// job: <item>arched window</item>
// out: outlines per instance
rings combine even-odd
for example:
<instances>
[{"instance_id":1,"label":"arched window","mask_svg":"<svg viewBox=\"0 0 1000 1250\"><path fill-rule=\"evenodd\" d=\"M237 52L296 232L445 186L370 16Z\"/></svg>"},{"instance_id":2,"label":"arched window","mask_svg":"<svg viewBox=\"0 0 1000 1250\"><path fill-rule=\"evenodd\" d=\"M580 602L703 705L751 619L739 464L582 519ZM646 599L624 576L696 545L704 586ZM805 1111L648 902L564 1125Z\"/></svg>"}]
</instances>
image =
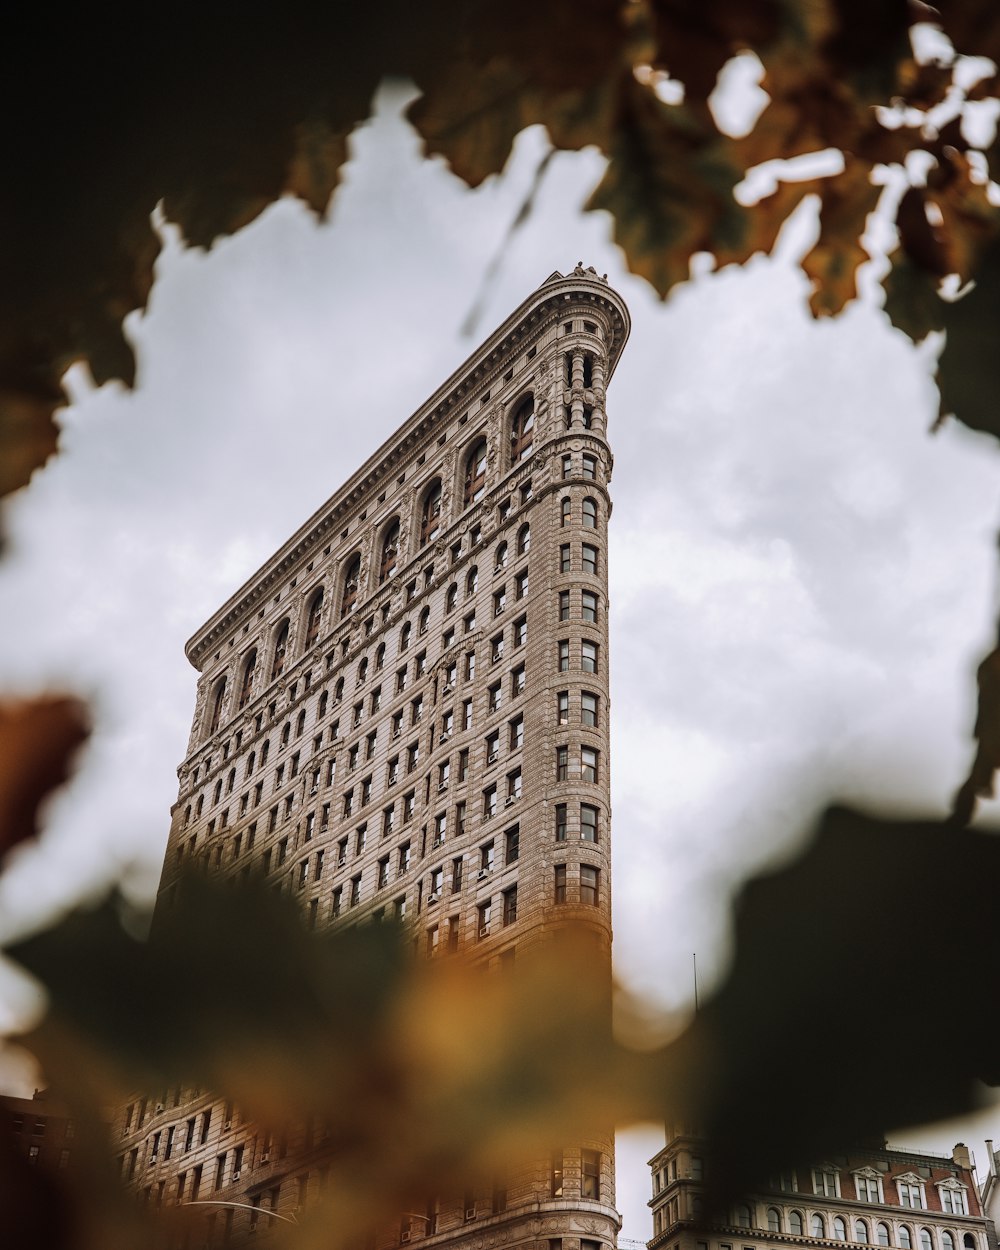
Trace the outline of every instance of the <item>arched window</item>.
<instances>
[{"instance_id":1,"label":"arched window","mask_svg":"<svg viewBox=\"0 0 1000 1250\"><path fill-rule=\"evenodd\" d=\"M776 1208L772 1207L767 1210L767 1221L768 1231L772 1233L781 1233L781 1218L780 1211Z\"/></svg>"},{"instance_id":2,"label":"arched window","mask_svg":"<svg viewBox=\"0 0 1000 1250\"><path fill-rule=\"evenodd\" d=\"M287 619L279 627L275 639L270 680L277 678L282 672L284 668L288 642L289 628L289 623Z\"/></svg>"},{"instance_id":3,"label":"arched window","mask_svg":"<svg viewBox=\"0 0 1000 1250\"><path fill-rule=\"evenodd\" d=\"M531 453L533 445L534 403L533 396L528 396L520 405L514 415L511 426L510 443L510 461L513 465L524 459Z\"/></svg>"},{"instance_id":4,"label":"arched window","mask_svg":"<svg viewBox=\"0 0 1000 1250\"><path fill-rule=\"evenodd\" d=\"M398 520L394 520L390 525L385 534L382 545L380 563L379 584L383 583L397 572L400 531L400 524Z\"/></svg>"},{"instance_id":5,"label":"arched window","mask_svg":"<svg viewBox=\"0 0 1000 1250\"><path fill-rule=\"evenodd\" d=\"M846 1241L847 1237L846 1221L841 1216L836 1216L833 1221L833 1237L838 1240Z\"/></svg>"},{"instance_id":6,"label":"arched window","mask_svg":"<svg viewBox=\"0 0 1000 1250\"><path fill-rule=\"evenodd\" d=\"M889 1231L887 1225L883 1222L879 1222L876 1227L876 1241L879 1246L885 1247L890 1245ZM927 1245L923 1247L923 1250L931 1250L929 1235Z\"/></svg>"},{"instance_id":7,"label":"arched window","mask_svg":"<svg viewBox=\"0 0 1000 1250\"><path fill-rule=\"evenodd\" d=\"M561 518L561 526L565 527L570 524L571 516L571 499L567 496L562 498L560 502L561 508L560 516Z\"/></svg>"},{"instance_id":8,"label":"arched window","mask_svg":"<svg viewBox=\"0 0 1000 1250\"><path fill-rule=\"evenodd\" d=\"M912 1250L912 1238L910 1230L907 1225L900 1225L898 1232L898 1240L901 1250Z\"/></svg>"},{"instance_id":9,"label":"arched window","mask_svg":"<svg viewBox=\"0 0 1000 1250\"><path fill-rule=\"evenodd\" d=\"M440 480L436 479L431 485L425 494L421 513L420 544L421 548L439 535L441 528L442 498L442 488Z\"/></svg>"},{"instance_id":10,"label":"arched window","mask_svg":"<svg viewBox=\"0 0 1000 1250\"><path fill-rule=\"evenodd\" d=\"M421 611L418 618L418 634L423 635L427 633L429 627L430 613L430 608L426 605Z\"/></svg>"},{"instance_id":11,"label":"arched window","mask_svg":"<svg viewBox=\"0 0 1000 1250\"><path fill-rule=\"evenodd\" d=\"M339 703L342 700L344 692L344 679L342 675L338 679L335 685L334 692L334 696L335 702Z\"/></svg>"},{"instance_id":12,"label":"arched window","mask_svg":"<svg viewBox=\"0 0 1000 1250\"><path fill-rule=\"evenodd\" d=\"M359 590L361 563L360 555L355 555L348 563L344 574L341 607L341 619L347 617L357 606Z\"/></svg>"},{"instance_id":13,"label":"arched window","mask_svg":"<svg viewBox=\"0 0 1000 1250\"><path fill-rule=\"evenodd\" d=\"M955 1245L954 1238L950 1231L944 1229L940 1234L942 1250L955 1250Z\"/></svg>"},{"instance_id":14,"label":"arched window","mask_svg":"<svg viewBox=\"0 0 1000 1250\"><path fill-rule=\"evenodd\" d=\"M526 523L520 528L517 538L517 552L519 556L527 554L530 548L530 526Z\"/></svg>"},{"instance_id":15,"label":"arched window","mask_svg":"<svg viewBox=\"0 0 1000 1250\"><path fill-rule=\"evenodd\" d=\"M219 727L222 717L222 710L226 692L227 679L223 676L217 685L213 701L209 732L214 733Z\"/></svg>"},{"instance_id":16,"label":"arched window","mask_svg":"<svg viewBox=\"0 0 1000 1250\"><path fill-rule=\"evenodd\" d=\"M245 778L249 778L253 773L255 767L256 757L255 751L251 751L247 759L245 771Z\"/></svg>"},{"instance_id":17,"label":"arched window","mask_svg":"<svg viewBox=\"0 0 1000 1250\"><path fill-rule=\"evenodd\" d=\"M495 570L498 572L507 567L508 560L508 544L502 541L497 547L495 559Z\"/></svg>"},{"instance_id":18,"label":"arched window","mask_svg":"<svg viewBox=\"0 0 1000 1250\"><path fill-rule=\"evenodd\" d=\"M213 801L213 805L218 804L220 801L222 793L222 787L223 783L221 778L217 780L214 790Z\"/></svg>"},{"instance_id":19,"label":"arched window","mask_svg":"<svg viewBox=\"0 0 1000 1250\"><path fill-rule=\"evenodd\" d=\"M734 1215L734 1222L735 1226L745 1228L751 1227L751 1214L750 1207L744 1203L735 1208Z\"/></svg>"},{"instance_id":20,"label":"arched window","mask_svg":"<svg viewBox=\"0 0 1000 1250\"><path fill-rule=\"evenodd\" d=\"M855 1241L864 1244L869 1244L869 1237L867 1224L862 1220L859 1219L855 1221L854 1230Z\"/></svg>"},{"instance_id":21,"label":"arched window","mask_svg":"<svg viewBox=\"0 0 1000 1250\"><path fill-rule=\"evenodd\" d=\"M976 1250L977 1244L976 1239L972 1233L967 1232L963 1236L963 1245L966 1250Z\"/></svg>"},{"instance_id":22,"label":"arched window","mask_svg":"<svg viewBox=\"0 0 1000 1250\"><path fill-rule=\"evenodd\" d=\"M583 526L589 528L596 528L597 524L597 516L598 512L596 500L590 497L587 497L583 500L582 513Z\"/></svg>"},{"instance_id":23,"label":"arched window","mask_svg":"<svg viewBox=\"0 0 1000 1250\"><path fill-rule=\"evenodd\" d=\"M306 722L306 712L303 708L298 714L296 726L296 737L301 736L304 731Z\"/></svg>"},{"instance_id":24,"label":"arched window","mask_svg":"<svg viewBox=\"0 0 1000 1250\"><path fill-rule=\"evenodd\" d=\"M478 569L474 565L469 571L466 578L466 598L475 594L478 588Z\"/></svg>"},{"instance_id":25,"label":"arched window","mask_svg":"<svg viewBox=\"0 0 1000 1250\"><path fill-rule=\"evenodd\" d=\"M793 1209L789 1214L789 1230L792 1235L802 1236L803 1232L803 1222L801 1213Z\"/></svg>"},{"instance_id":26,"label":"arched window","mask_svg":"<svg viewBox=\"0 0 1000 1250\"><path fill-rule=\"evenodd\" d=\"M403 624L400 632L399 651L403 652L407 650L410 644L412 624L408 621Z\"/></svg>"},{"instance_id":27,"label":"arched window","mask_svg":"<svg viewBox=\"0 0 1000 1250\"><path fill-rule=\"evenodd\" d=\"M485 492L487 461L487 441L483 438L472 447L465 460L464 501L465 507L481 499Z\"/></svg>"},{"instance_id":28,"label":"arched window","mask_svg":"<svg viewBox=\"0 0 1000 1250\"><path fill-rule=\"evenodd\" d=\"M286 722L282 728L281 737L281 746L283 747L287 746L290 739L291 727L290 722Z\"/></svg>"},{"instance_id":29,"label":"arched window","mask_svg":"<svg viewBox=\"0 0 1000 1250\"><path fill-rule=\"evenodd\" d=\"M356 675L356 686L362 685L365 681L367 677L368 665L368 657L363 657L359 662Z\"/></svg>"},{"instance_id":30,"label":"arched window","mask_svg":"<svg viewBox=\"0 0 1000 1250\"><path fill-rule=\"evenodd\" d=\"M375 671L381 671L384 665L386 648L384 641L377 646L375 654Z\"/></svg>"},{"instance_id":31,"label":"arched window","mask_svg":"<svg viewBox=\"0 0 1000 1250\"><path fill-rule=\"evenodd\" d=\"M308 613L305 643L306 647L310 647L316 643L319 637L320 627L320 621L324 596L323 588L321 587L316 592L311 601Z\"/></svg>"},{"instance_id":32,"label":"arched window","mask_svg":"<svg viewBox=\"0 0 1000 1250\"><path fill-rule=\"evenodd\" d=\"M239 705L242 709L252 698L257 656L256 648L248 654L244 665L240 691Z\"/></svg>"},{"instance_id":33,"label":"arched window","mask_svg":"<svg viewBox=\"0 0 1000 1250\"><path fill-rule=\"evenodd\" d=\"M320 696L317 709L317 719L319 720L326 716L328 706L329 698L328 692L324 691Z\"/></svg>"},{"instance_id":34,"label":"arched window","mask_svg":"<svg viewBox=\"0 0 1000 1250\"><path fill-rule=\"evenodd\" d=\"M268 758L270 741L266 738L261 745L260 754L260 765L263 767L266 763Z\"/></svg>"},{"instance_id":35,"label":"arched window","mask_svg":"<svg viewBox=\"0 0 1000 1250\"><path fill-rule=\"evenodd\" d=\"M185 829L189 824L191 819L192 809L191 804L188 804L185 809L184 822Z\"/></svg>"},{"instance_id":36,"label":"arched window","mask_svg":"<svg viewBox=\"0 0 1000 1250\"><path fill-rule=\"evenodd\" d=\"M448 589L446 593L446 599L445 608L446 612L450 612L454 610L457 605L458 593L458 588L457 583L453 583Z\"/></svg>"},{"instance_id":37,"label":"arched window","mask_svg":"<svg viewBox=\"0 0 1000 1250\"><path fill-rule=\"evenodd\" d=\"M814 1213L811 1219L811 1236L825 1239L826 1233L825 1226L825 1222L822 1215Z\"/></svg>"}]
</instances>

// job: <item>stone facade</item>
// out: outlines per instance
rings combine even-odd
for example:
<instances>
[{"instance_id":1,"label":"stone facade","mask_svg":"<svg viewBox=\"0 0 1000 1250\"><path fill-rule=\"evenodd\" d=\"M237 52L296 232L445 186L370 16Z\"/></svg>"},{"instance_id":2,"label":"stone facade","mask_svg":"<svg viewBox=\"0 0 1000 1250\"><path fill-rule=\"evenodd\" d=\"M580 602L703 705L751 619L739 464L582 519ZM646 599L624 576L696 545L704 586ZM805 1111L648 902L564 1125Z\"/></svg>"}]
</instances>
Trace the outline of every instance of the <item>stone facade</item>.
<instances>
[{"instance_id":1,"label":"stone facade","mask_svg":"<svg viewBox=\"0 0 1000 1250\"><path fill-rule=\"evenodd\" d=\"M401 917L429 957L462 951L489 967L503 967L571 919L587 927L611 968L607 530L612 459L606 438L605 388L629 333L628 311L606 280L580 266L568 277L554 273L370 459L190 640L186 653L201 675L188 752L182 765L157 907L169 906L185 861L236 877L262 873L299 898L312 926ZM206 1201L207 1239L234 1240L307 1202L323 1185L322 1149L307 1138L277 1142L209 1093L184 1089L132 1100L117 1126L122 1174L154 1203ZM613 1245L620 1221L614 1206L613 1135L603 1130L546 1161L528 1165L488 1192L441 1196L422 1215L399 1219L377 1231L376 1246L531 1244L577 1250Z\"/></svg>"},{"instance_id":2,"label":"stone facade","mask_svg":"<svg viewBox=\"0 0 1000 1250\"><path fill-rule=\"evenodd\" d=\"M669 1128L666 1147L650 1162L653 1176L653 1237L648 1250L780 1250L791 1246L841 1250L846 1245L869 1250L992 1250L989 1221L985 1218L968 1149L959 1143L951 1157L885 1148L862 1148L823 1160L808 1168L789 1168L773 1178L768 1186L737 1203L724 1219L705 1220L701 1207L701 1189L704 1178L704 1146L697 1136L678 1126Z\"/></svg>"}]
</instances>

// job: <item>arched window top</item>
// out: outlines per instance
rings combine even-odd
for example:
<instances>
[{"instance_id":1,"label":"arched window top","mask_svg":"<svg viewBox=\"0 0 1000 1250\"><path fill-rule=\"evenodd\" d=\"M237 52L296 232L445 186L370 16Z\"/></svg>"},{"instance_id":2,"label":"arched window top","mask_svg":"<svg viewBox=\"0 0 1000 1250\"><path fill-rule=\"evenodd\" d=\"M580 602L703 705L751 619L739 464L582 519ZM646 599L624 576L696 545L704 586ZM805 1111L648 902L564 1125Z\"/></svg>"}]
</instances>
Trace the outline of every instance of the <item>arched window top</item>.
<instances>
[{"instance_id":1,"label":"arched window top","mask_svg":"<svg viewBox=\"0 0 1000 1250\"><path fill-rule=\"evenodd\" d=\"M386 646L384 641L377 646L375 653L375 667L376 671L380 671L384 665Z\"/></svg>"},{"instance_id":2,"label":"arched window top","mask_svg":"<svg viewBox=\"0 0 1000 1250\"><path fill-rule=\"evenodd\" d=\"M833 1223L833 1235L836 1240L847 1240L847 1233L846 1222L841 1216L835 1216Z\"/></svg>"},{"instance_id":3,"label":"arched window top","mask_svg":"<svg viewBox=\"0 0 1000 1250\"><path fill-rule=\"evenodd\" d=\"M860 1243L867 1244L869 1240L867 1224L862 1219L855 1220L854 1231L855 1240Z\"/></svg>"},{"instance_id":4,"label":"arched window top","mask_svg":"<svg viewBox=\"0 0 1000 1250\"><path fill-rule=\"evenodd\" d=\"M450 612L456 608L458 597L458 587L457 583L452 583L448 588L446 595L445 608L446 612Z\"/></svg>"},{"instance_id":5,"label":"arched window top","mask_svg":"<svg viewBox=\"0 0 1000 1250\"><path fill-rule=\"evenodd\" d=\"M307 647L314 645L319 637L321 616L324 599L324 587L319 587L311 598L308 611L305 643Z\"/></svg>"},{"instance_id":6,"label":"arched window top","mask_svg":"<svg viewBox=\"0 0 1000 1250\"><path fill-rule=\"evenodd\" d=\"M440 479L435 479L429 486L424 495L421 513L420 542L421 548L438 537L441 530L442 498L442 485Z\"/></svg>"},{"instance_id":7,"label":"arched window top","mask_svg":"<svg viewBox=\"0 0 1000 1250\"><path fill-rule=\"evenodd\" d=\"M814 1213L811 1219L811 1235L815 1237L824 1238L826 1234L824 1217L818 1213Z\"/></svg>"},{"instance_id":8,"label":"arched window top","mask_svg":"<svg viewBox=\"0 0 1000 1250\"><path fill-rule=\"evenodd\" d=\"M919 1238L920 1250L933 1250L933 1239L930 1230L923 1226L919 1231Z\"/></svg>"},{"instance_id":9,"label":"arched window top","mask_svg":"<svg viewBox=\"0 0 1000 1250\"><path fill-rule=\"evenodd\" d=\"M963 1235L963 1245L966 1250L976 1250L977 1244L975 1236L972 1233L968 1232Z\"/></svg>"},{"instance_id":10,"label":"arched window top","mask_svg":"<svg viewBox=\"0 0 1000 1250\"><path fill-rule=\"evenodd\" d=\"M257 652L255 647L249 653L244 662L240 691L239 707L243 708L251 698L253 691L253 685L257 660Z\"/></svg>"},{"instance_id":11,"label":"arched window top","mask_svg":"<svg viewBox=\"0 0 1000 1250\"><path fill-rule=\"evenodd\" d=\"M510 437L510 463L514 465L528 457L533 448L534 412L534 396L529 394L517 407L512 418Z\"/></svg>"},{"instance_id":12,"label":"arched window top","mask_svg":"<svg viewBox=\"0 0 1000 1250\"><path fill-rule=\"evenodd\" d=\"M287 618L278 626L275 637L270 680L276 679L284 670L289 636L289 622Z\"/></svg>"},{"instance_id":13,"label":"arched window top","mask_svg":"<svg viewBox=\"0 0 1000 1250\"><path fill-rule=\"evenodd\" d=\"M560 501L560 516L561 526L564 527L570 523L571 515L571 500L569 496L563 496Z\"/></svg>"},{"instance_id":14,"label":"arched window top","mask_svg":"<svg viewBox=\"0 0 1000 1250\"><path fill-rule=\"evenodd\" d=\"M317 708L317 720L322 719L326 714L329 701L329 695L327 691L323 691L319 698Z\"/></svg>"},{"instance_id":15,"label":"arched window top","mask_svg":"<svg viewBox=\"0 0 1000 1250\"><path fill-rule=\"evenodd\" d=\"M216 685L213 697L209 733L214 733L219 727L222 717L222 711L226 693L227 680L224 675Z\"/></svg>"},{"instance_id":16,"label":"arched window top","mask_svg":"<svg viewBox=\"0 0 1000 1250\"><path fill-rule=\"evenodd\" d=\"M306 710L302 708L298 714L296 725L296 736L300 736L304 732L306 721Z\"/></svg>"},{"instance_id":17,"label":"arched window top","mask_svg":"<svg viewBox=\"0 0 1000 1250\"><path fill-rule=\"evenodd\" d=\"M424 606L421 611L418 618L418 634L423 635L428 631L430 618L430 610L429 606Z\"/></svg>"},{"instance_id":18,"label":"arched window top","mask_svg":"<svg viewBox=\"0 0 1000 1250\"><path fill-rule=\"evenodd\" d=\"M508 560L508 544L504 541L499 544L496 550L495 561L495 568L498 572L507 566Z\"/></svg>"},{"instance_id":19,"label":"arched window top","mask_svg":"<svg viewBox=\"0 0 1000 1250\"><path fill-rule=\"evenodd\" d=\"M410 644L412 628L411 622L407 621L402 626L400 631L399 648L400 652L407 650Z\"/></svg>"},{"instance_id":20,"label":"arched window top","mask_svg":"<svg viewBox=\"0 0 1000 1250\"><path fill-rule=\"evenodd\" d=\"M468 572L466 579L466 596L469 597L476 593L478 586L478 570L477 566L472 566Z\"/></svg>"},{"instance_id":21,"label":"arched window top","mask_svg":"<svg viewBox=\"0 0 1000 1250\"><path fill-rule=\"evenodd\" d=\"M369 662L367 657L363 657L360 661L358 665L356 677L356 685L360 686L367 679L368 666Z\"/></svg>"},{"instance_id":22,"label":"arched window top","mask_svg":"<svg viewBox=\"0 0 1000 1250\"><path fill-rule=\"evenodd\" d=\"M792 1210L789 1214L789 1230L791 1234L801 1236L803 1233L803 1221L801 1213L796 1210Z\"/></svg>"},{"instance_id":23,"label":"arched window top","mask_svg":"<svg viewBox=\"0 0 1000 1250\"><path fill-rule=\"evenodd\" d=\"M591 497L587 497L583 499L582 512L582 518L583 526L589 528L596 528L597 524L598 509L597 500Z\"/></svg>"},{"instance_id":24,"label":"arched window top","mask_svg":"<svg viewBox=\"0 0 1000 1250\"><path fill-rule=\"evenodd\" d=\"M397 572L398 560L400 533L400 523L398 518L394 518L385 531L381 549L379 575L379 584L383 583Z\"/></svg>"},{"instance_id":25,"label":"arched window top","mask_svg":"<svg viewBox=\"0 0 1000 1250\"><path fill-rule=\"evenodd\" d=\"M344 692L344 678L342 676L338 678L334 688L334 699L338 702L342 700Z\"/></svg>"},{"instance_id":26,"label":"arched window top","mask_svg":"<svg viewBox=\"0 0 1000 1250\"><path fill-rule=\"evenodd\" d=\"M739 1227L746 1228L751 1227L751 1211L749 1206L745 1204L740 1204L735 1208L734 1215L734 1224Z\"/></svg>"},{"instance_id":27,"label":"arched window top","mask_svg":"<svg viewBox=\"0 0 1000 1250\"><path fill-rule=\"evenodd\" d=\"M467 454L465 461L464 492L464 504L467 506L483 497L486 487L487 457L488 451L486 438L481 438L473 446Z\"/></svg>"},{"instance_id":28,"label":"arched window top","mask_svg":"<svg viewBox=\"0 0 1000 1250\"><path fill-rule=\"evenodd\" d=\"M890 1241L888 1226L883 1222L879 1222L876 1227L876 1241L879 1246L890 1246ZM930 1250L929 1246L924 1250Z\"/></svg>"},{"instance_id":29,"label":"arched window top","mask_svg":"<svg viewBox=\"0 0 1000 1250\"><path fill-rule=\"evenodd\" d=\"M517 543L517 552L519 556L527 554L530 548L530 525L526 523L518 530Z\"/></svg>"},{"instance_id":30,"label":"arched window top","mask_svg":"<svg viewBox=\"0 0 1000 1250\"><path fill-rule=\"evenodd\" d=\"M900 1225L898 1232L898 1236L899 1246L904 1250L912 1250L912 1236L909 1227L905 1225Z\"/></svg>"},{"instance_id":31,"label":"arched window top","mask_svg":"<svg viewBox=\"0 0 1000 1250\"><path fill-rule=\"evenodd\" d=\"M343 578L343 588L341 604L341 619L347 617L356 607L358 602L361 568L361 561L360 554L355 554L347 563Z\"/></svg>"},{"instance_id":32,"label":"arched window top","mask_svg":"<svg viewBox=\"0 0 1000 1250\"><path fill-rule=\"evenodd\" d=\"M778 1233L782 1231L781 1218L781 1213L776 1207L770 1207L767 1212L767 1221L768 1231L772 1233Z\"/></svg>"},{"instance_id":33,"label":"arched window top","mask_svg":"<svg viewBox=\"0 0 1000 1250\"><path fill-rule=\"evenodd\" d=\"M944 1229L940 1234L942 1250L955 1250L955 1243L954 1238L950 1231Z\"/></svg>"}]
</instances>

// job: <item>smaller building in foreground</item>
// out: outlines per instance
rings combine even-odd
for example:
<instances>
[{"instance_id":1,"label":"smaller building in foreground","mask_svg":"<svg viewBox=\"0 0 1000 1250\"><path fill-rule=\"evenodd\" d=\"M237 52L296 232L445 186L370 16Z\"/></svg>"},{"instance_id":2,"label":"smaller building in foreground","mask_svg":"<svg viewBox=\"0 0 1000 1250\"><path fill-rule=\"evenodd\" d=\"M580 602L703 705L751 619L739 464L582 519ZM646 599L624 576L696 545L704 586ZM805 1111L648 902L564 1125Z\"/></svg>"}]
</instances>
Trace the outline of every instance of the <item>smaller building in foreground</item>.
<instances>
[{"instance_id":1,"label":"smaller building in foreground","mask_svg":"<svg viewBox=\"0 0 1000 1250\"><path fill-rule=\"evenodd\" d=\"M995 1250L996 1241L983 1210L968 1149L959 1143L950 1156L884 1148L861 1148L819 1160L810 1168L788 1170L772 1177L767 1186L737 1202L722 1220L704 1220L701 1197L705 1164L704 1142L683 1128L668 1126L666 1147L651 1160L654 1233L648 1250L782 1250L793 1245L838 1250L846 1243L861 1250Z\"/></svg>"}]
</instances>

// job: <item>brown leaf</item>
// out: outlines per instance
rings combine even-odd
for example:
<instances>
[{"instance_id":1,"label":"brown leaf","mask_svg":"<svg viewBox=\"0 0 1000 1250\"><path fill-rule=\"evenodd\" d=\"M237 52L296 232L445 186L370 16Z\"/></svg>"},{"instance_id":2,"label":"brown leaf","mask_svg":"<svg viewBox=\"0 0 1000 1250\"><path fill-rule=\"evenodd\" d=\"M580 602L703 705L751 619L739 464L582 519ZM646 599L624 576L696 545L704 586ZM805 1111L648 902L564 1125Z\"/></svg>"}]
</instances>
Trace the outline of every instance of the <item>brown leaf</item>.
<instances>
[{"instance_id":1,"label":"brown leaf","mask_svg":"<svg viewBox=\"0 0 1000 1250\"><path fill-rule=\"evenodd\" d=\"M690 258L698 251L735 253L745 246L749 233L747 211L737 204L731 193L742 172L732 160L733 147L727 139L695 120L687 110L662 103L651 88L628 76L619 85L618 108L608 169L586 206L588 210L605 209L613 215L615 240L623 248L631 270L645 277L664 298L675 284L688 279Z\"/></svg>"},{"instance_id":2,"label":"brown leaf","mask_svg":"<svg viewBox=\"0 0 1000 1250\"><path fill-rule=\"evenodd\" d=\"M0 856L18 843L35 835L38 827L38 808L47 795L67 779L73 755L89 734L88 719L83 705L72 699L49 697L29 702L0 704Z\"/></svg>"},{"instance_id":3,"label":"brown leaf","mask_svg":"<svg viewBox=\"0 0 1000 1250\"><path fill-rule=\"evenodd\" d=\"M818 241L802 261L802 267L815 284L809 303L815 316L836 315L857 293L856 280L857 268L870 258L860 241L869 213L875 208L881 189L871 183L867 163L848 159L843 172L823 181L821 185L820 234Z\"/></svg>"}]
</instances>

